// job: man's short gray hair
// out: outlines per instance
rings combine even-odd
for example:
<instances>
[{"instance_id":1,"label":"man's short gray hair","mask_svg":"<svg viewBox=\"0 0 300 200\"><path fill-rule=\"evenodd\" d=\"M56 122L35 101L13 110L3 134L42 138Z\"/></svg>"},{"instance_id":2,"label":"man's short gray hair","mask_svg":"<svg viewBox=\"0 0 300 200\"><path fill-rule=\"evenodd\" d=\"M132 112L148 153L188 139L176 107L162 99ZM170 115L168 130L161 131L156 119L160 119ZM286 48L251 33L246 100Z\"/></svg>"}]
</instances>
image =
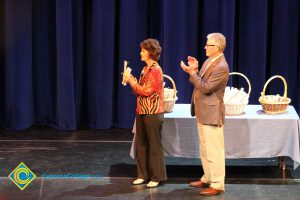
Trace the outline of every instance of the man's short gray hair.
<instances>
[{"instance_id":1,"label":"man's short gray hair","mask_svg":"<svg viewBox=\"0 0 300 200\"><path fill-rule=\"evenodd\" d=\"M226 44L226 39L224 35L220 33L212 33L207 35L207 39L210 39L214 41L217 46L218 46L220 51L223 52L225 50Z\"/></svg>"}]
</instances>

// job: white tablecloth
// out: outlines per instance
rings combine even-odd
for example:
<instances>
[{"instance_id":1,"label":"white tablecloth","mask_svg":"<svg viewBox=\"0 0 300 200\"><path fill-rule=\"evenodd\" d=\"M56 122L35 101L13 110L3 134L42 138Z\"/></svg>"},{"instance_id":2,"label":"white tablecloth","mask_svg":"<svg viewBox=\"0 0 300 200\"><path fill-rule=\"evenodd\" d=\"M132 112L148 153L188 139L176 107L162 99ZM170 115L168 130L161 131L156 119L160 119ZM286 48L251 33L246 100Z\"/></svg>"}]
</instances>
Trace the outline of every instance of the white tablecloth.
<instances>
[{"instance_id":1,"label":"white tablecloth","mask_svg":"<svg viewBox=\"0 0 300 200\"><path fill-rule=\"evenodd\" d=\"M237 158L266 158L282 156L287 156L294 160L294 168L298 167L300 163L300 153L299 142L300 128L299 117L293 106L289 106L286 112L281 114L268 114L263 112L260 105L248 105L245 110L244 114L232 116L226 116L225 119L224 133L225 141L225 150L226 158L234 159ZM162 141L166 157L167 156L176 157L199 158L199 147L196 120L190 115L190 104L175 104L174 111L171 113L165 113L165 120L163 124L162 137ZM131 156L134 157L134 141L131 150ZM135 132L135 126L132 131Z\"/></svg>"}]
</instances>

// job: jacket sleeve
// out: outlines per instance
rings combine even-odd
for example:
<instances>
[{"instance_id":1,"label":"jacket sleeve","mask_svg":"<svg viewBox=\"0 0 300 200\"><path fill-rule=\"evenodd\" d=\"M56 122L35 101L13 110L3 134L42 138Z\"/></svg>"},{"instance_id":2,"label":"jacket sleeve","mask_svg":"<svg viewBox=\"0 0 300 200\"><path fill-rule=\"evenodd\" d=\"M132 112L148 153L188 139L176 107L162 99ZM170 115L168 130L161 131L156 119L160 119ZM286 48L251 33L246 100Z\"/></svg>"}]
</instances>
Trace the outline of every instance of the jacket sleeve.
<instances>
[{"instance_id":1,"label":"jacket sleeve","mask_svg":"<svg viewBox=\"0 0 300 200\"><path fill-rule=\"evenodd\" d=\"M136 93L138 95L145 96L149 96L158 90L162 83L162 74L160 70L156 68L153 68L149 73L147 78L147 82L143 86L137 83L132 87L135 94Z\"/></svg>"},{"instance_id":2,"label":"jacket sleeve","mask_svg":"<svg viewBox=\"0 0 300 200\"><path fill-rule=\"evenodd\" d=\"M222 83L227 76L228 71L226 67L224 66L220 66L219 68L213 71L207 80L202 79L198 74L195 74L191 75L189 80L198 90L199 88L201 92L205 94L210 94L217 90L220 84L222 84Z\"/></svg>"}]
</instances>

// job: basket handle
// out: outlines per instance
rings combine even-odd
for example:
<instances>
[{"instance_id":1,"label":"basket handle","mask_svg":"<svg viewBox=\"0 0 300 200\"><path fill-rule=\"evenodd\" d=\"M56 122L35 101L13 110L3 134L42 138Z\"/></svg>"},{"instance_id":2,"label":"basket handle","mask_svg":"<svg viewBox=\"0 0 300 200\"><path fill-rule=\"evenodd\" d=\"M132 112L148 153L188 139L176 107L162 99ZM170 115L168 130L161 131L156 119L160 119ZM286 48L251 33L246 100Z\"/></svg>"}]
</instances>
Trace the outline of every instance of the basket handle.
<instances>
[{"instance_id":1,"label":"basket handle","mask_svg":"<svg viewBox=\"0 0 300 200\"><path fill-rule=\"evenodd\" d=\"M173 97L175 100L176 96L176 92L177 92L175 83L171 77L167 75L163 74L163 77L167 78L168 79L169 79L172 84L174 91Z\"/></svg>"},{"instance_id":2,"label":"basket handle","mask_svg":"<svg viewBox=\"0 0 300 200\"><path fill-rule=\"evenodd\" d=\"M287 84L285 79L283 79L285 78L279 75L276 75L272 77L268 79L268 80L265 84L263 89L263 93L262 91L261 95L263 99L265 96L265 92L266 88L270 81L271 81L276 78L279 78L283 81L284 85L284 93L283 97L286 98L287 96Z\"/></svg>"},{"instance_id":3,"label":"basket handle","mask_svg":"<svg viewBox=\"0 0 300 200\"><path fill-rule=\"evenodd\" d=\"M231 75L239 75L246 79L246 80L248 84L249 89L248 90L248 95L250 95L251 91L251 85L249 80L244 74L237 72L232 72L228 74Z\"/></svg>"}]
</instances>

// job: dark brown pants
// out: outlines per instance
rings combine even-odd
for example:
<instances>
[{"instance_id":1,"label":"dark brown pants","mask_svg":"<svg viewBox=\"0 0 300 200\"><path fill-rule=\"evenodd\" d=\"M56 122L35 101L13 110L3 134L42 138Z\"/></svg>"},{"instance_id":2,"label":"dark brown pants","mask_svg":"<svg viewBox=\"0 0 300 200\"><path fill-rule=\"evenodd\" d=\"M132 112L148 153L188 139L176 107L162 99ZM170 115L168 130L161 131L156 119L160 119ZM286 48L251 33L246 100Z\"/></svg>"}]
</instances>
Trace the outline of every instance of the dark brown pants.
<instances>
[{"instance_id":1,"label":"dark brown pants","mask_svg":"<svg viewBox=\"0 0 300 200\"><path fill-rule=\"evenodd\" d=\"M163 113L159 114L152 114L136 115L136 136L137 160L137 177L144 179L150 179L157 182L164 181L167 179L165 164L163 148L161 142L161 134L162 126L164 115Z\"/></svg>"}]
</instances>

